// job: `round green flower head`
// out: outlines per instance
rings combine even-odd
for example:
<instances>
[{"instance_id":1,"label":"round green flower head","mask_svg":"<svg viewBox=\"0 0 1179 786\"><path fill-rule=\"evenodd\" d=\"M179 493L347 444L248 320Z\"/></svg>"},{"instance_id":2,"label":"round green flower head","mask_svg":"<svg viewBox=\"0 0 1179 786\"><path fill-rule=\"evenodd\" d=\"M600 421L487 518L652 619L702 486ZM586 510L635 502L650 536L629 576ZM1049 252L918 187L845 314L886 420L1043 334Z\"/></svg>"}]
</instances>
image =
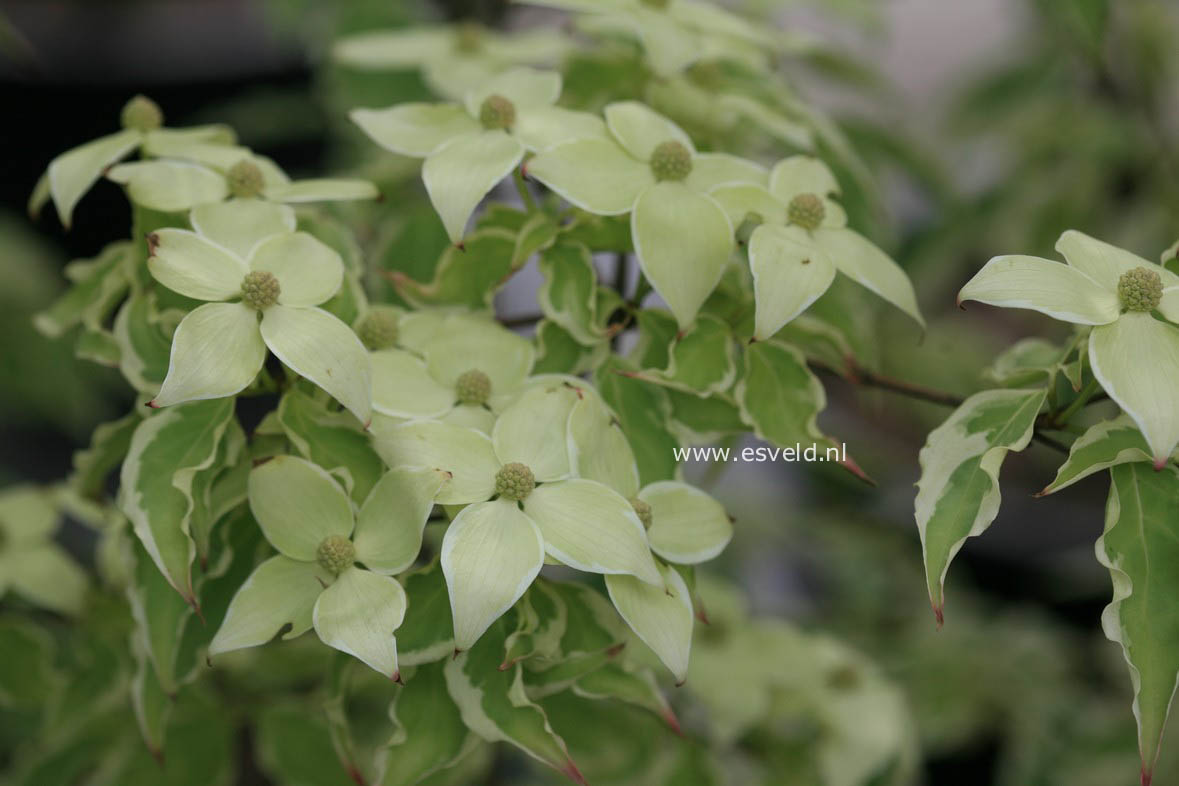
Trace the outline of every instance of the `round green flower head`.
<instances>
[{"instance_id":1,"label":"round green flower head","mask_svg":"<svg viewBox=\"0 0 1179 786\"><path fill-rule=\"evenodd\" d=\"M806 193L795 196L790 202L787 209L787 215L789 222L809 231L818 228L822 223L825 217L825 208L821 199L813 193Z\"/></svg>"},{"instance_id":2,"label":"round green flower head","mask_svg":"<svg viewBox=\"0 0 1179 786\"><path fill-rule=\"evenodd\" d=\"M636 497L629 500L632 507L645 528L649 529L652 523L652 508L648 503Z\"/></svg>"},{"instance_id":3,"label":"round green flower head","mask_svg":"<svg viewBox=\"0 0 1179 786\"><path fill-rule=\"evenodd\" d=\"M751 236L755 229L764 223L764 218L761 214L754 211L748 211L735 231L735 236L737 241L743 245L748 243Z\"/></svg>"},{"instance_id":4,"label":"round green flower head","mask_svg":"<svg viewBox=\"0 0 1179 786\"><path fill-rule=\"evenodd\" d=\"M277 279L270 271L252 271L244 277L242 284L242 299L245 304L260 311L265 309L276 303L280 292L280 287Z\"/></svg>"},{"instance_id":5,"label":"round green flower head","mask_svg":"<svg viewBox=\"0 0 1179 786\"><path fill-rule=\"evenodd\" d=\"M129 100L124 106L121 113L121 123L124 128L142 131L148 131L160 128L163 124L163 113L159 106L152 100L140 94Z\"/></svg>"},{"instance_id":6,"label":"round green flower head","mask_svg":"<svg viewBox=\"0 0 1179 786\"><path fill-rule=\"evenodd\" d=\"M243 159L232 166L226 173L226 179L230 192L234 197L243 198L255 198L261 194L265 185L264 179L261 169L255 164L248 160Z\"/></svg>"},{"instance_id":7,"label":"round green flower head","mask_svg":"<svg viewBox=\"0 0 1179 786\"><path fill-rule=\"evenodd\" d=\"M1159 274L1144 267L1138 267L1123 274L1120 278L1118 284L1118 293L1122 306L1129 311L1148 312L1156 308L1161 300L1163 287Z\"/></svg>"},{"instance_id":8,"label":"round green flower head","mask_svg":"<svg viewBox=\"0 0 1179 786\"><path fill-rule=\"evenodd\" d=\"M458 400L461 404L484 405L490 397L491 389L491 381L487 374L477 369L473 369L465 372L458 377L455 387Z\"/></svg>"},{"instance_id":9,"label":"round green flower head","mask_svg":"<svg viewBox=\"0 0 1179 786\"><path fill-rule=\"evenodd\" d=\"M535 477L530 468L522 463L513 462L504 465L497 474L495 481L496 493L501 497L511 500L523 500L535 489Z\"/></svg>"},{"instance_id":10,"label":"round green flower head","mask_svg":"<svg viewBox=\"0 0 1179 786\"><path fill-rule=\"evenodd\" d=\"M377 351L394 347L399 336L399 328L397 317L392 313L382 310L371 310L361 321L357 328L357 335L369 351Z\"/></svg>"},{"instance_id":11,"label":"round green flower head","mask_svg":"<svg viewBox=\"0 0 1179 786\"><path fill-rule=\"evenodd\" d=\"M670 140L659 144L652 153L650 160L650 165L655 178L660 181L682 181L692 172L692 158L691 153L684 144L675 140Z\"/></svg>"},{"instance_id":12,"label":"round green flower head","mask_svg":"<svg viewBox=\"0 0 1179 786\"><path fill-rule=\"evenodd\" d=\"M331 535L323 540L317 548L316 557L318 564L327 571L337 575L353 565L355 561L355 549L349 538L339 535Z\"/></svg>"},{"instance_id":13,"label":"round green flower head","mask_svg":"<svg viewBox=\"0 0 1179 786\"><path fill-rule=\"evenodd\" d=\"M698 86L715 89L720 88L724 79L724 69L718 61L710 60L695 63L688 70L689 79Z\"/></svg>"},{"instance_id":14,"label":"round green flower head","mask_svg":"<svg viewBox=\"0 0 1179 786\"><path fill-rule=\"evenodd\" d=\"M484 29L478 22L466 21L459 24L456 31L456 48L463 53L473 53L483 49Z\"/></svg>"},{"instance_id":15,"label":"round green flower head","mask_svg":"<svg viewBox=\"0 0 1179 786\"><path fill-rule=\"evenodd\" d=\"M516 118L516 112L514 104L506 98L500 95L491 95L484 100L480 108L479 120L486 130L508 129L514 125Z\"/></svg>"}]
</instances>

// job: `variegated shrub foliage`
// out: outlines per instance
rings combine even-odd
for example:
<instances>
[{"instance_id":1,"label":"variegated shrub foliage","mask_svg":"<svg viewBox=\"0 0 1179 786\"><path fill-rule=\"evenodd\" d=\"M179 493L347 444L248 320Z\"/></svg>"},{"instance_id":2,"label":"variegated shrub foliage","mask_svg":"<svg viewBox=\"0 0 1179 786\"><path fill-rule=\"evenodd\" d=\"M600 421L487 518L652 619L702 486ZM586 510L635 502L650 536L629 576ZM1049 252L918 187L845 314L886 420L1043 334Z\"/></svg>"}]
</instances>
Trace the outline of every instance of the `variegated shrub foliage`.
<instances>
[{"instance_id":1,"label":"variegated shrub foliage","mask_svg":"<svg viewBox=\"0 0 1179 786\"><path fill-rule=\"evenodd\" d=\"M67 268L70 290L35 319L41 333L72 340L79 358L117 369L139 396L134 412L99 427L62 487L8 490L0 499L0 590L78 622L53 638L31 620L0 625L4 653L20 653L22 679L3 669L0 700L46 731L14 756L17 783L224 783L234 776L236 735L247 728L256 764L280 783L482 783L506 748L544 764L529 777L626 784L805 783L851 786L910 783L916 762L912 724L898 691L865 659L836 642L749 615L739 593L699 567L722 554L734 524L718 500L684 481L674 448L751 435L779 446L836 444L816 423L827 402L815 368L855 378L873 338L861 322L882 303L924 326L912 285L896 262L852 227L865 224L842 194L864 194L863 168L836 127L782 82L780 63L816 45L695 0L546 0L574 15L568 28L504 34L469 25L358 34L335 43L332 67L344 72L418 71L434 98L352 108L348 118L365 138L364 161L347 179L294 179L220 125L166 128L160 107L141 96L125 105L121 130L55 157L29 202L34 215L51 203L65 227L100 177L122 186L133 210L131 237ZM1145 762L1152 762L1176 679L1179 643L1169 615L1179 475L1171 459L1179 432L1179 277L1167 269L1070 232L1060 246L1070 265L1018 256L995 259L963 290L962 299L1033 308L1082 326L1066 346L1021 343L999 363L1001 388L974 396L929 438L916 509L936 611L949 559L996 516L1001 460L1043 430L1059 431L1102 388L1126 413L1079 436L1049 493L1105 468L1114 479L1099 557L1115 578L1106 631L1123 644L1135 683ZM532 330L496 313L495 298L534 259L540 276ZM98 531L95 580L51 539L61 510ZM416 232L443 238L441 254L405 239Z\"/></svg>"}]
</instances>

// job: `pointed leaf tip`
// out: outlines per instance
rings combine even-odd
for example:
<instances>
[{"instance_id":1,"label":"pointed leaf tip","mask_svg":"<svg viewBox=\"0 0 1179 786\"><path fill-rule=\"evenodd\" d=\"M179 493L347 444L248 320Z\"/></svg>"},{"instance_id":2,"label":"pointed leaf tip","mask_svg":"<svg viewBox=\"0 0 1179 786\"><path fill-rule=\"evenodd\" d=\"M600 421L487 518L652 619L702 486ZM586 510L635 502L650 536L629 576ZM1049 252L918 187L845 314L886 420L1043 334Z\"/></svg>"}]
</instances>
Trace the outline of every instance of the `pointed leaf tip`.
<instances>
[{"instance_id":1,"label":"pointed leaf tip","mask_svg":"<svg viewBox=\"0 0 1179 786\"><path fill-rule=\"evenodd\" d=\"M939 632L944 627L944 606L940 605L933 605L932 607L936 621L936 627Z\"/></svg>"},{"instance_id":2,"label":"pointed leaf tip","mask_svg":"<svg viewBox=\"0 0 1179 786\"><path fill-rule=\"evenodd\" d=\"M588 783L573 761L569 759L561 770L562 773L580 786L588 786Z\"/></svg>"}]
</instances>

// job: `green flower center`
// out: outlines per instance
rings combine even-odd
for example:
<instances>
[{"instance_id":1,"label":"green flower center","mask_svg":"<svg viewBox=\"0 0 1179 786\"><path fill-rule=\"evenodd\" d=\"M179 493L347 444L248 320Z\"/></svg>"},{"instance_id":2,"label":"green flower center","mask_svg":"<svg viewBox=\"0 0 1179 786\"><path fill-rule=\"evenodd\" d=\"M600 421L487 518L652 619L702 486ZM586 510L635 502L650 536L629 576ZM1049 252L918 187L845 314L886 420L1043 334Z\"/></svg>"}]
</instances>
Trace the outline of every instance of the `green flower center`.
<instances>
[{"instance_id":1,"label":"green flower center","mask_svg":"<svg viewBox=\"0 0 1179 786\"><path fill-rule=\"evenodd\" d=\"M482 405L488 401L491 391L492 384L488 375L476 368L465 372L458 377L455 384L456 396L461 404Z\"/></svg>"},{"instance_id":2,"label":"green flower center","mask_svg":"<svg viewBox=\"0 0 1179 786\"><path fill-rule=\"evenodd\" d=\"M469 54L481 50L483 46L484 29L478 22L466 21L457 26L455 44L458 51Z\"/></svg>"},{"instance_id":3,"label":"green flower center","mask_svg":"<svg viewBox=\"0 0 1179 786\"><path fill-rule=\"evenodd\" d=\"M516 118L516 110L514 104L506 98L500 95L491 95L484 100L480 108L479 119L484 128L488 130L509 129L514 125Z\"/></svg>"},{"instance_id":4,"label":"green flower center","mask_svg":"<svg viewBox=\"0 0 1179 786\"><path fill-rule=\"evenodd\" d=\"M715 89L720 87L724 78L724 69L716 60L694 63L688 70L688 78L699 87Z\"/></svg>"},{"instance_id":5,"label":"green flower center","mask_svg":"<svg viewBox=\"0 0 1179 786\"><path fill-rule=\"evenodd\" d=\"M632 507L645 528L649 529L652 523L652 508L648 503L636 497L629 500Z\"/></svg>"},{"instance_id":6,"label":"green flower center","mask_svg":"<svg viewBox=\"0 0 1179 786\"><path fill-rule=\"evenodd\" d=\"M163 124L163 113L159 106L152 100L142 95L136 95L125 104L121 112L121 123L124 128L142 131L148 131L160 128Z\"/></svg>"},{"instance_id":7,"label":"green flower center","mask_svg":"<svg viewBox=\"0 0 1179 786\"><path fill-rule=\"evenodd\" d=\"M660 181L682 181L692 172L692 154L684 144L675 140L670 140L659 144L652 153L650 160L650 167L656 179Z\"/></svg>"},{"instance_id":8,"label":"green flower center","mask_svg":"<svg viewBox=\"0 0 1179 786\"><path fill-rule=\"evenodd\" d=\"M358 336L364 345L371 351L377 351L390 348L394 346L399 336L399 328L397 317L392 313L381 310L372 310L361 321L357 329Z\"/></svg>"},{"instance_id":9,"label":"green flower center","mask_svg":"<svg viewBox=\"0 0 1179 786\"><path fill-rule=\"evenodd\" d=\"M1143 267L1138 267L1123 274L1120 278L1118 284L1118 295L1122 305L1126 310L1140 312L1150 312L1158 306L1162 296L1163 285L1158 273Z\"/></svg>"},{"instance_id":10,"label":"green flower center","mask_svg":"<svg viewBox=\"0 0 1179 786\"><path fill-rule=\"evenodd\" d=\"M332 535L321 541L316 551L316 561L325 570L337 575L353 565L355 561L355 549L349 538L339 535Z\"/></svg>"},{"instance_id":11,"label":"green flower center","mask_svg":"<svg viewBox=\"0 0 1179 786\"><path fill-rule=\"evenodd\" d=\"M764 223L764 217L759 213L752 211L748 211L745 215L743 219L736 229L735 234L736 239L740 244L744 245L748 243L752 234L758 227Z\"/></svg>"},{"instance_id":12,"label":"green flower center","mask_svg":"<svg viewBox=\"0 0 1179 786\"><path fill-rule=\"evenodd\" d=\"M822 199L813 193L805 193L795 196L790 202L787 209L787 217L789 222L809 231L820 227L826 215L825 208Z\"/></svg>"},{"instance_id":13,"label":"green flower center","mask_svg":"<svg viewBox=\"0 0 1179 786\"><path fill-rule=\"evenodd\" d=\"M244 277L241 288L243 301L246 305L261 311L276 303L280 293L280 287L277 279L270 271L252 271Z\"/></svg>"},{"instance_id":14,"label":"green flower center","mask_svg":"<svg viewBox=\"0 0 1179 786\"><path fill-rule=\"evenodd\" d=\"M495 484L496 492L499 496L509 500L523 500L535 489L535 477L530 468L522 463L513 462L504 465L496 475Z\"/></svg>"},{"instance_id":15,"label":"green flower center","mask_svg":"<svg viewBox=\"0 0 1179 786\"><path fill-rule=\"evenodd\" d=\"M226 178L229 190L232 195L239 198L254 198L261 194L265 185L264 179L261 169L251 161L243 159L234 164L226 173Z\"/></svg>"}]
</instances>

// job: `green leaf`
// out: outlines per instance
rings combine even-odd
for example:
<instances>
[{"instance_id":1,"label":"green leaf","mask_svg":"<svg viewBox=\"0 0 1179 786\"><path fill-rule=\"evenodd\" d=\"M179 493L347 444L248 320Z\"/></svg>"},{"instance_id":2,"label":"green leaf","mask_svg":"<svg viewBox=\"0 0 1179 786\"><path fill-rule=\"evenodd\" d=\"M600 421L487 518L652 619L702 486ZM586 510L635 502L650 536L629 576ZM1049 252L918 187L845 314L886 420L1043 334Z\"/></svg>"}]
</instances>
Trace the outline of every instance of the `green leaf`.
<instances>
[{"instance_id":1,"label":"green leaf","mask_svg":"<svg viewBox=\"0 0 1179 786\"><path fill-rule=\"evenodd\" d=\"M512 265L516 252L517 235L513 232L501 229L478 229L465 238L461 248L450 246L443 251L435 269L434 276L429 284L422 284L402 274L394 274L394 281L398 294L414 306L447 305L463 306L473 310L488 309L495 293L502 287L512 270Z\"/></svg>"},{"instance_id":2,"label":"green leaf","mask_svg":"<svg viewBox=\"0 0 1179 786\"><path fill-rule=\"evenodd\" d=\"M604 342L593 348L588 348L579 342L562 327L546 319L542 319L536 325L536 359L532 370L537 374L582 374L597 365L599 358L609 351L609 345Z\"/></svg>"},{"instance_id":3,"label":"green leaf","mask_svg":"<svg viewBox=\"0 0 1179 786\"><path fill-rule=\"evenodd\" d=\"M635 453L642 484L673 478L678 464L673 450L680 445L669 429L670 404L665 390L618 373L630 371L619 358L610 357L595 371L594 382L602 397L617 415L622 429Z\"/></svg>"},{"instance_id":4,"label":"green leaf","mask_svg":"<svg viewBox=\"0 0 1179 786\"><path fill-rule=\"evenodd\" d=\"M380 458L373 449L369 437L360 427L355 418L346 413L329 411L314 399L292 388L279 401L276 418L283 432L297 451L305 458L317 464L338 479L349 492L353 501L359 504L365 500L384 471Z\"/></svg>"},{"instance_id":5,"label":"green leaf","mask_svg":"<svg viewBox=\"0 0 1179 786\"><path fill-rule=\"evenodd\" d=\"M516 606L517 617L516 628L508 636L505 642L504 662L500 668L513 665L518 662L534 658L560 658L560 643L566 631L567 609L563 601L547 581L535 581Z\"/></svg>"},{"instance_id":6,"label":"green leaf","mask_svg":"<svg viewBox=\"0 0 1179 786\"><path fill-rule=\"evenodd\" d=\"M65 275L72 283L71 288L48 308L34 315L33 324L45 337L56 338L79 323L93 330L99 329L119 302L125 297L132 278L131 267L134 263L131 242L121 242L108 245L99 255L91 259L73 261L65 268Z\"/></svg>"},{"instance_id":7,"label":"green leaf","mask_svg":"<svg viewBox=\"0 0 1179 786\"><path fill-rule=\"evenodd\" d=\"M672 407L671 428L684 443L697 445L715 442L722 437L746 431L747 427L741 418L739 408L730 396L721 394L703 397L668 389L668 397Z\"/></svg>"},{"instance_id":8,"label":"green leaf","mask_svg":"<svg viewBox=\"0 0 1179 786\"><path fill-rule=\"evenodd\" d=\"M460 654L445 665L445 677L449 693L461 712L463 723L476 734L490 742L507 742L519 748L529 755L564 773L577 783L585 782L568 755L564 741L553 731L542 709L531 701L525 694L520 664L499 672L507 630L507 621L500 620L494 624L473 648Z\"/></svg>"},{"instance_id":9,"label":"green leaf","mask_svg":"<svg viewBox=\"0 0 1179 786\"><path fill-rule=\"evenodd\" d=\"M664 584L648 584L629 576L607 575L605 581L611 600L623 618L645 644L649 646L672 673L679 685L687 679L694 615L690 593L682 578L675 569L661 565L659 569L664 580Z\"/></svg>"},{"instance_id":10,"label":"green leaf","mask_svg":"<svg viewBox=\"0 0 1179 786\"><path fill-rule=\"evenodd\" d=\"M1037 257L1015 255L994 257L959 292L958 301L974 300L996 306L1036 310L1059 320L1086 325L1103 325L1117 320L1120 309L1116 288L1105 288L1076 268Z\"/></svg>"},{"instance_id":11,"label":"green leaf","mask_svg":"<svg viewBox=\"0 0 1179 786\"><path fill-rule=\"evenodd\" d=\"M449 476L440 470L399 468L387 472L376 485L358 513L356 529L353 538L357 559L371 570L388 575L395 575L409 568L416 559L421 549L423 532L438 492Z\"/></svg>"},{"instance_id":12,"label":"green leaf","mask_svg":"<svg viewBox=\"0 0 1179 786\"><path fill-rule=\"evenodd\" d=\"M731 386L736 376L735 343L728 325L719 319L709 315L701 315L690 329L673 339L669 348L669 359L666 367L640 372L638 378L699 396L703 396L726 390Z\"/></svg>"},{"instance_id":13,"label":"green leaf","mask_svg":"<svg viewBox=\"0 0 1179 786\"><path fill-rule=\"evenodd\" d=\"M1174 501L1179 495L1179 469L1171 465L1158 472L1139 462L1113 466L1104 532L1096 544L1097 559L1110 570L1114 593L1101 618L1107 638L1121 645L1134 687L1134 712L1139 726L1139 747L1143 764L1143 783L1148 783L1156 761L1179 674L1179 629L1176 625L1175 601L1179 580L1174 567L1179 564L1179 521L1174 514Z\"/></svg>"},{"instance_id":14,"label":"green leaf","mask_svg":"<svg viewBox=\"0 0 1179 786\"><path fill-rule=\"evenodd\" d=\"M516 603L536 577L544 562L545 542L535 522L512 501L500 500L469 505L458 514L447 530L441 547L441 563L448 587L454 623L455 650L469 650L496 620Z\"/></svg>"},{"instance_id":15,"label":"green leaf","mask_svg":"<svg viewBox=\"0 0 1179 786\"><path fill-rule=\"evenodd\" d=\"M260 713L257 724L257 759L262 770L284 786L355 786L361 778L359 773L350 773L342 767L330 741L327 725L320 713L310 712L304 706L269 706Z\"/></svg>"},{"instance_id":16,"label":"green leaf","mask_svg":"<svg viewBox=\"0 0 1179 786\"><path fill-rule=\"evenodd\" d=\"M943 585L950 562L967 539L985 531L997 515L1001 498L997 473L1008 452L1023 450L1033 437L1035 420L1046 398L1046 390L991 390L973 395L930 435L919 456L922 471L915 503L915 515L922 541L928 589L932 606L940 624L943 617Z\"/></svg>"},{"instance_id":17,"label":"green leaf","mask_svg":"<svg viewBox=\"0 0 1179 786\"><path fill-rule=\"evenodd\" d=\"M1102 421L1092 426L1072 443L1068 457L1058 470L1055 479L1036 496L1042 496L1056 492L1092 474L1121 464L1153 461L1151 451L1140 431L1129 416L1123 414L1112 420Z\"/></svg>"},{"instance_id":18,"label":"green leaf","mask_svg":"<svg viewBox=\"0 0 1179 786\"><path fill-rule=\"evenodd\" d=\"M171 338L178 318L174 319L176 311L160 312L155 293L136 292L120 308L115 320L113 334L119 349L119 368L125 378L138 392L152 394L158 392L168 372L170 360Z\"/></svg>"},{"instance_id":19,"label":"green leaf","mask_svg":"<svg viewBox=\"0 0 1179 786\"><path fill-rule=\"evenodd\" d=\"M62 224L67 228L71 226L72 213L76 204L98 179L107 167L123 158L140 144L142 136L137 130L128 129L99 138L72 149L56 157L49 165L47 173L50 191Z\"/></svg>"},{"instance_id":20,"label":"green leaf","mask_svg":"<svg viewBox=\"0 0 1179 786\"><path fill-rule=\"evenodd\" d=\"M607 334L597 325L597 275L588 249L582 244L560 243L546 250L540 257L539 268L544 280L537 294L537 301L548 320L560 326L582 345L591 346L603 340Z\"/></svg>"},{"instance_id":21,"label":"green leaf","mask_svg":"<svg viewBox=\"0 0 1179 786\"><path fill-rule=\"evenodd\" d=\"M643 272L654 288L668 304L682 331L691 325L700 307L719 282L734 247L733 228L723 209L709 196L693 191L683 184L665 181L644 190L635 203L631 218L631 226L637 255Z\"/></svg>"},{"instance_id":22,"label":"green leaf","mask_svg":"<svg viewBox=\"0 0 1179 786\"><path fill-rule=\"evenodd\" d=\"M433 662L452 655L454 650L453 632L454 628L449 597L444 574L439 561L435 560L428 566L403 577L402 582L406 592L408 603L406 619L398 630L399 663L404 667Z\"/></svg>"},{"instance_id":23,"label":"green leaf","mask_svg":"<svg viewBox=\"0 0 1179 786\"><path fill-rule=\"evenodd\" d=\"M422 176L427 192L445 227L452 243L459 246L462 242L468 220L487 193L519 164L524 154L523 146L513 137L502 131L485 131L476 135L458 137L430 154L423 165Z\"/></svg>"},{"instance_id":24,"label":"green leaf","mask_svg":"<svg viewBox=\"0 0 1179 786\"><path fill-rule=\"evenodd\" d=\"M132 435L141 420L140 412L133 412L119 419L98 425L92 433L89 446L74 453L72 461L73 469L69 479L70 488L87 499L98 500L104 499L106 482L109 474L122 463L129 449Z\"/></svg>"},{"instance_id":25,"label":"green leaf","mask_svg":"<svg viewBox=\"0 0 1179 786\"><path fill-rule=\"evenodd\" d=\"M564 582L550 582L540 579L564 605L566 620L557 653L551 658L534 658L524 661L529 695L542 696L566 690L582 677L604 666L616 655L626 640L625 626L607 598L587 585Z\"/></svg>"},{"instance_id":26,"label":"green leaf","mask_svg":"<svg viewBox=\"0 0 1179 786\"><path fill-rule=\"evenodd\" d=\"M156 677L151 662L141 654L137 654L136 670L130 686L132 705L143 740L148 749L155 758L162 759L166 732L172 708L171 699L164 691ZM176 598L174 593L168 592L172 598Z\"/></svg>"},{"instance_id":27,"label":"green leaf","mask_svg":"<svg viewBox=\"0 0 1179 786\"><path fill-rule=\"evenodd\" d=\"M155 684L151 686L143 686L140 690L162 691L174 697L179 687L178 655L181 644L181 633L193 612L192 608L182 597L168 590L168 582L141 548L135 548L134 580L127 590L128 599L136 626L136 644L147 664L148 675L136 677Z\"/></svg>"},{"instance_id":28,"label":"green leaf","mask_svg":"<svg viewBox=\"0 0 1179 786\"><path fill-rule=\"evenodd\" d=\"M624 662L608 664L581 677L573 686L573 691L576 695L596 700L615 699L648 710L661 718L675 731L679 731L679 723L667 699L663 694L650 670L637 668Z\"/></svg>"},{"instance_id":29,"label":"green leaf","mask_svg":"<svg viewBox=\"0 0 1179 786\"><path fill-rule=\"evenodd\" d=\"M399 680L396 641L393 633L403 621L407 605L405 592L394 578L377 574L353 565L340 573L332 584L319 595L313 610L313 624L320 639L329 646L354 656L379 673L395 681Z\"/></svg>"},{"instance_id":30,"label":"green leaf","mask_svg":"<svg viewBox=\"0 0 1179 786\"><path fill-rule=\"evenodd\" d=\"M812 374L799 350L776 341L752 343L745 351L745 373L735 389L735 396L745 422L751 426L758 437L781 447L793 447L798 444L804 445L833 446L834 442L820 431L817 424L818 414L826 407L826 398L822 383Z\"/></svg>"},{"instance_id":31,"label":"green leaf","mask_svg":"<svg viewBox=\"0 0 1179 786\"><path fill-rule=\"evenodd\" d=\"M121 474L120 506L149 554L173 587L191 604L195 601L190 571L195 548L191 533L192 516L195 504L192 494L193 479L196 474L210 467L217 456L219 446L233 418L233 401L220 399L170 408L145 419L136 427Z\"/></svg>"},{"instance_id":32,"label":"green leaf","mask_svg":"<svg viewBox=\"0 0 1179 786\"><path fill-rule=\"evenodd\" d=\"M404 686L398 690L389 711L395 730L387 750L379 759L383 765L377 782L383 786L412 786L432 774L451 765L470 748L470 734L448 692L442 662L418 667Z\"/></svg>"},{"instance_id":33,"label":"green leaf","mask_svg":"<svg viewBox=\"0 0 1179 786\"><path fill-rule=\"evenodd\" d=\"M279 552L292 559L307 562L316 561L318 547L327 538L335 536L348 538L354 529L354 514L348 497L333 478L322 468L304 459L292 456L277 456L251 470L248 482L248 494L250 507L266 538Z\"/></svg>"}]
</instances>

